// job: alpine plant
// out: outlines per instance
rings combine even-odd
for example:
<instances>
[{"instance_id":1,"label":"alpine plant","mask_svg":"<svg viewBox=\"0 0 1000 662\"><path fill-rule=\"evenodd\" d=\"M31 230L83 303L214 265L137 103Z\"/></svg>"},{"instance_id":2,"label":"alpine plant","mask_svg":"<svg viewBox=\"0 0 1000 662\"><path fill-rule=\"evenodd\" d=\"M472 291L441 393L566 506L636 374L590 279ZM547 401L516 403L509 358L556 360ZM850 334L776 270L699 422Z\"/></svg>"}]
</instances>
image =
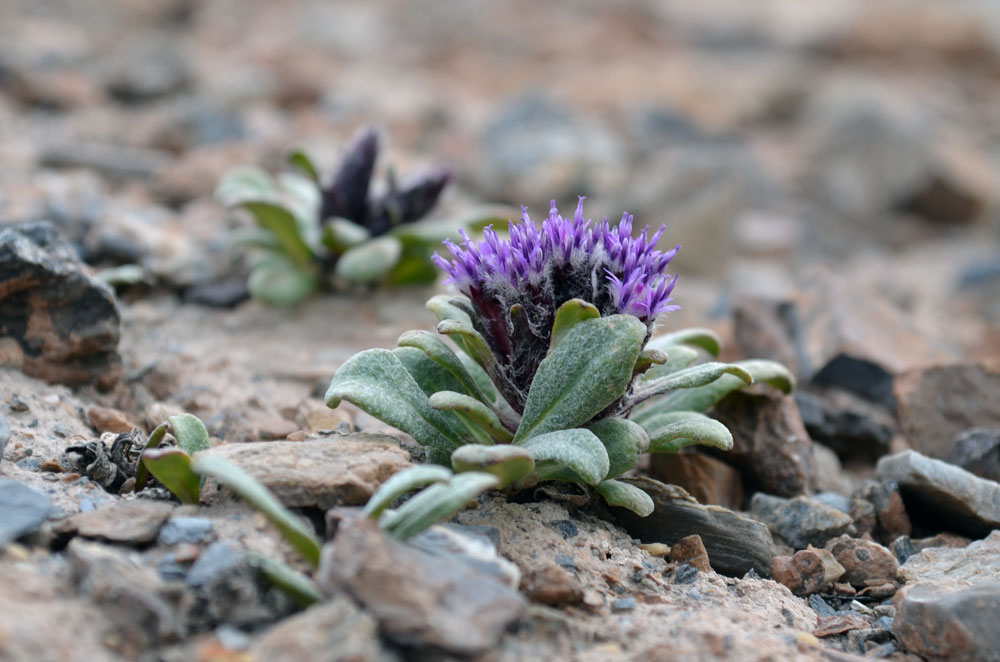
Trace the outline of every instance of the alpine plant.
<instances>
[{"instance_id":1,"label":"alpine plant","mask_svg":"<svg viewBox=\"0 0 1000 662\"><path fill-rule=\"evenodd\" d=\"M679 308L671 298L678 276L666 273L680 246L663 251L656 247L665 230L633 232L633 217L626 213L616 225L584 218L582 197L572 217L562 217L553 201L548 216L538 223L524 210L519 220L510 222L506 238L488 226L479 241L460 231L461 243L445 240L446 253L432 256L458 294L433 296L426 305L438 317L437 334L411 330L400 336L396 350L372 349L353 356L336 372L325 398L331 408L346 400L413 437L426 448L430 464L409 469L388 480L365 508L388 531L403 539L451 515L481 493L494 488L522 489L544 481L565 481L591 487L609 503L647 516L654 509L652 499L636 486L618 477L634 468L643 452L673 452L697 443L728 450L734 441L726 426L702 414L729 393L758 381L788 392L795 386L792 375L780 364L762 360L722 363L709 360L721 351L720 338L708 329L696 328L652 336L659 317ZM425 486L423 490L396 510L387 510L394 498Z\"/></svg>"}]
</instances>

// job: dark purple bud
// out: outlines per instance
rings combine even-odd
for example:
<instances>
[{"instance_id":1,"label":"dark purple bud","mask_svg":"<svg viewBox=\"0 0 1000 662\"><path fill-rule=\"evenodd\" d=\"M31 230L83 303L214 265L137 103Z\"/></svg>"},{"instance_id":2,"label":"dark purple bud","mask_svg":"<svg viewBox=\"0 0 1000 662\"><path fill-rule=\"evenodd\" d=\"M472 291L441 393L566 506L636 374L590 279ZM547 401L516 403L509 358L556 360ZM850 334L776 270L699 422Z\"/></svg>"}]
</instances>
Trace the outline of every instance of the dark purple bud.
<instances>
[{"instance_id":1,"label":"dark purple bud","mask_svg":"<svg viewBox=\"0 0 1000 662\"><path fill-rule=\"evenodd\" d=\"M373 206L369 228L373 235L381 234L396 226L415 222L421 219L433 208L452 177L451 171L445 168L437 168L407 179L402 185L397 187L391 179L389 189L380 202Z\"/></svg>"},{"instance_id":2,"label":"dark purple bud","mask_svg":"<svg viewBox=\"0 0 1000 662\"><path fill-rule=\"evenodd\" d=\"M372 176L379 149L379 138L377 130L373 127L368 127L360 131L352 140L329 186L322 191L321 219L325 220L332 217L342 217L364 226L368 214L368 195Z\"/></svg>"}]
</instances>

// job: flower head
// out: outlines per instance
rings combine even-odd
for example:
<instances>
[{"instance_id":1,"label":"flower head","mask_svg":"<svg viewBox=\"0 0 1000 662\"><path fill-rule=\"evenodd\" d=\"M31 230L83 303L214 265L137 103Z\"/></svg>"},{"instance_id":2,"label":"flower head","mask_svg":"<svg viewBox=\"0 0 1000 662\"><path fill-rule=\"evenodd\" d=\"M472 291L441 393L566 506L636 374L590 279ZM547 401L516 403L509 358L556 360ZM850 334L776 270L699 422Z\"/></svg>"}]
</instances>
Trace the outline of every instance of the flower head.
<instances>
[{"instance_id":1,"label":"flower head","mask_svg":"<svg viewBox=\"0 0 1000 662\"><path fill-rule=\"evenodd\" d=\"M517 393L525 392L547 348L555 312L564 302L577 297L595 305L602 315L621 313L635 316L651 327L658 314L678 309L670 296L677 278L664 272L680 245L665 252L655 249L665 227L650 235L647 227L635 238L632 233L633 216L624 213L618 225L584 219L582 196L572 217L561 217L553 200L548 217L538 225L524 209L520 220L509 224L509 239L502 239L490 226L484 230L484 239L475 241L462 231L462 243L444 242L451 254L450 258L435 254L432 260L448 274L448 281L469 297L479 318L474 322L510 379L514 400L523 400Z\"/></svg>"}]
</instances>

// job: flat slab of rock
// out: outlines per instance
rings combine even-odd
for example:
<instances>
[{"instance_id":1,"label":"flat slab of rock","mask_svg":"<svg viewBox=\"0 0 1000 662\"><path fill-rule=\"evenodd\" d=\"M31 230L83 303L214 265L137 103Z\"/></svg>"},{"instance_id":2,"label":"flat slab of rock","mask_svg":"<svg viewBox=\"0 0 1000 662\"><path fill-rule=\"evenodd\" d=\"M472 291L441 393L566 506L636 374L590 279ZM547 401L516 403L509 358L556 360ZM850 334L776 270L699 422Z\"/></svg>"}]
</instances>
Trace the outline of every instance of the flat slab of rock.
<instances>
[{"instance_id":1,"label":"flat slab of rock","mask_svg":"<svg viewBox=\"0 0 1000 662\"><path fill-rule=\"evenodd\" d=\"M945 459L950 463L961 467L980 477L995 481L1000 481L1000 427L993 428L972 428L959 435L954 441L948 455ZM2 442L2 431L0 431L0 442Z\"/></svg>"},{"instance_id":2,"label":"flat slab of rock","mask_svg":"<svg viewBox=\"0 0 1000 662\"><path fill-rule=\"evenodd\" d=\"M90 511L76 514L61 522L57 527L58 532L68 535L74 534L87 538L93 538L118 543L141 545L149 543L155 540L161 528L176 507L174 503L162 501L137 500L113 504Z\"/></svg>"},{"instance_id":3,"label":"flat slab of rock","mask_svg":"<svg viewBox=\"0 0 1000 662\"><path fill-rule=\"evenodd\" d=\"M898 571L908 584L934 582L943 582L976 584L1000 582L1000 531L995 531L986 538L973 543L964 548L944 547L929 547L909 557Z\"/></svg>"},{"instance_id":4,"label":"flat slab of rock","mask_svg":"<svg viewBox=\"0 0 1000 662\"><path fill-rule=\"evenodd\" d=\"M468 564L432 554L388 537L368 518L348 517L339 521L333 541L324 546L318 580L322 588L328 592L345 591L374 616L384 634L399 644L424 648L436 648L459 654L480 654L494 647L507 627L519 618L527 605L522 597L501 580Z\"/></svg>"},{"instance_id":5,"label":"flat slab of rock","mask_svg":"<svg viewBox=\"0 0 1000 662\"><path fill-rule=\"evenodd\" d=\"M371 616L361 611L351 599L344 595L339 595L328 601L314 605L305 611L282 621L264 633L253 645L249 651L252 659L276 662L299 662L304 659L316 662L383 662L386 658L379 640L377 624Z\"/></svg>"},{"instance_id":6,"label":"flat slab of rock","mask_svg":"<svg viewBox=\"0 0 1000 662\"><path fill-rule=\"evenodd\" d=\"M101 281L88 275L71 246L62 239L51 223L31 222L0 229L0 341L11 339L13 344L6 347L7 360L27 375L48 381L69 384L95 383L99 388L109 388L117 381L122 369L117 349L120 333L120 317L111 288Z\"/></svg>"},{"instance_id":7,"label":"flat slab of rock","mask_svg":"<svg viewBox=\"0 0 1000 662\"><path fill-rule=\"evenodd\" d=\"M944 586L932 584L907 587L897 595L893 631L904 648L934 662L995 662L1000 659L1000 630L997 616L1000 612L1000 583L979 586Z\"/></svg>"},{"instance_id":8,"label":"flat slab of rock","mask_svg":"<svg viewBox=\"0 0 1000 662\"><path fill-rule=\"evenodd\" d=\"M770 531L796 550L803 549L811 545L822 547L827 541L848 531L853 523L851 516L837 508L812 498L802 497L787 499L758 492L751 500L751 510L753 517L766 524Z\"/></svg>"},{"instance_id":9,"label":"flat slab of rock","mask_svg":"<svg viewBox=\"0 0 1000 662\"><path fill-rule=\"evenodd\" d=\"M897 414L902 431L913 448L926 455L937 458L947 458L956 435L977 427L1000 427L1000 370L977 364L956 364L909 371L897 377L894 390L898 405Z\"/></svg>"},{"instance_id":10,"label":"flat slab of rock","mask_svg":"<svg viewBox=\"0 0 1000 662\"><path fill-rule=\"evenodd\" d=\"M380 485L392 475L410 465L409 454L390 436L358 433L298 442L282 441L229 444L216 447L211 452L239 466L271 490L284 505L291 507L314 507L324 509L350 505L363 505Z\"/></svg>"},{"instance_id":11,"label":"flat slab of rock","mask_svg":"<svg viewBox=\"0 0 1000 662\"><path fill-rule=\"evenodd\" d=\"M880 480L897 482L911 519L938 523L942 530L955 531L977 537L988 534L993 529L1000 528L1000 484L976 476L954 465L927 457L915 451L908 450L894 455L881 458L877 464L876 475Z\"/></svg>"},{"instance_id":12,"label":"flat slab of rock","mask_svg":"<svg viewBox=\"0 0 1000 662\"><path fill-rule=\"evenodd\" d=\"M643 477L629 478L629 482L646 491L652 497L655 506L653 514L643 518L624 509L613 508L616 517L631 535L647 543L657 542L673 544L689 535L699 534L708 553L711 565L718 573L740 577L752 569L762 576L769 576L772 559L776 553L771 533L764 524L721 507L701 505L680 488Z\"/></svg>"},{"instance_id":13,"label":"flat slab of rock","mask_svg":"<svg viewBox=\"0 0 1000 662\"><path fill-rule=\"evenodd\" d=\"M665 483L680 486L700 503L721 506L734 509L742 508L744 498L743 480L739 470L723 461L687 448L687 452L650 454L649 476Z\"/></svg>"},{"instance_id":14,"label":"flat slab of rock","mask_svg":"<svg viewBox=\"0 0 1000 662\"><path fill-rule=\"evenodd\" d=\"M9 479L0 479L0 547L20 537L36 531L47 518L51 509L51 501L46 494L18 481Z\"/></svg>"}]
</instances>

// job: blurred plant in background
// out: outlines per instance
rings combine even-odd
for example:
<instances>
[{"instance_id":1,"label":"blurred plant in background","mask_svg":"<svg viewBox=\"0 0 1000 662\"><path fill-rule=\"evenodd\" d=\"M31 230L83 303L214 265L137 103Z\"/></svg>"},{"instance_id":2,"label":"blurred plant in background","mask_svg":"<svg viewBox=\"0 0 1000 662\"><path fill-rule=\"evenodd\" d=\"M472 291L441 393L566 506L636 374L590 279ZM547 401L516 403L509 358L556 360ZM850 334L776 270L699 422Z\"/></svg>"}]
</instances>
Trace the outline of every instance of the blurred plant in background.
<instances>
[{"instance_id":1,"label":"blurred plant in background","mask_svg":"<svg viewBox=\"0 0 1000 662\"><path fill-rule=\"evenodd\" d=\"M452 176L449 170L436 168L398 181L390 167L384 190L376 191L372 184L379 147L379 134L374 128L364 129L353 139L329 182L325 185L316 167L303 151L292 152L288 160L293 170L273 176L256 166L241 166L225 174L216 191L217 199L231 209L247 210L257 225L236 234L233 239L239 245L255 248L248 284L251 295L273 305L290 305L302 300L318 289L332 287L335 283L426 284L436 281L437 272L430 258L435 247L461 227L480 228L482 223L435 222L417 223L433 209Z\"/></svg>"}]
</instances>

